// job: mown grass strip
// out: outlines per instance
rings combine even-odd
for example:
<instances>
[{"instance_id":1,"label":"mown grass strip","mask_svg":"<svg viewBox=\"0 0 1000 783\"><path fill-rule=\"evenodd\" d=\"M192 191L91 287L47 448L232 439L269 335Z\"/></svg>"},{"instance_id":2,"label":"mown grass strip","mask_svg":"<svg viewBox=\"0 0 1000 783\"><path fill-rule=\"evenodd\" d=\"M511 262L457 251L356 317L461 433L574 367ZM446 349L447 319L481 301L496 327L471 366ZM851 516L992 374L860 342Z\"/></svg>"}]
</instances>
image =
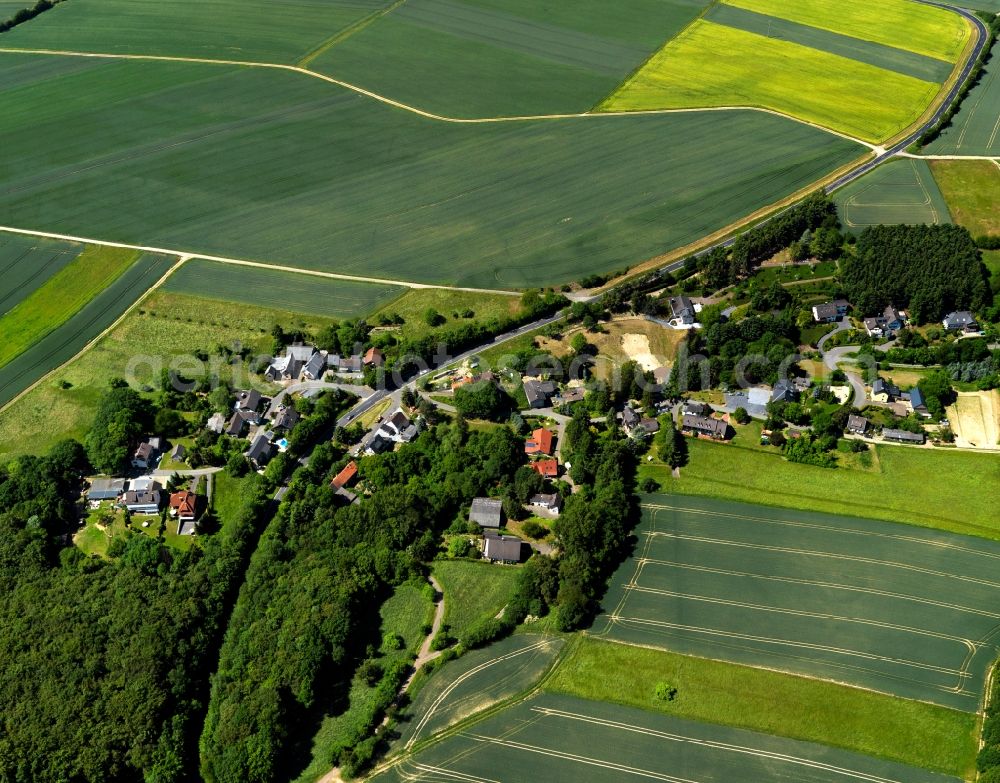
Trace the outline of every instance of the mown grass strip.
<instances>
[{"instance_id":1,"label":"mown grass strip","mask_svg":"<svg viewBox=\"0 0 1000 783\"><path fill-rule=\"evenodd\" d=\"M800 23L953 62L957 61L971 34L971 27L955 12L908 0L876 0L864 3L833 0L727 0L728 4L757 12L787 19Z\"/></svg>"},{"instance_id":2,"label":"mown grass strip","mask_svg":"<svg viewBox=\"0 0 1000 783\"><path fill-rule=\"evenodd\" d=\"M605 111L625 111L723 106L757 106L787 114L866 141L878 142L888 138L914 122L935 97L938 85L825 52L707 21L699 20L669 43L636 74L598 107Z\"/></svg>"},{"instance_id":3,"label":"mown grass strip","mask_svg":"<svg viewBox=\"0 0 1000 783\"><path fill-rule=\"evenodd\" d=\"M745 728L791 738L816 742L961 777L971 772L976 749L977 717L967 713L818 680L584 637L580 638L544 686L547 691L639 708L685 718ZM661 682L678 689L674 700L657 699L656 686Z\"/></svg>"},{"instance_id":4,"label":"mown grass strip","mask_svg":"<svg viewBox=\"0 0 1000 783\"><path fill-rule=\"evenodd\" d=\"M14 358L34 345L43 337L67 321L126 271L141 256L138 251L101 247L88 247L77 258L54 275L44 284L0 318L0 332L5 338L0 344L0 368Z\"/></svg>"}]
</instances>

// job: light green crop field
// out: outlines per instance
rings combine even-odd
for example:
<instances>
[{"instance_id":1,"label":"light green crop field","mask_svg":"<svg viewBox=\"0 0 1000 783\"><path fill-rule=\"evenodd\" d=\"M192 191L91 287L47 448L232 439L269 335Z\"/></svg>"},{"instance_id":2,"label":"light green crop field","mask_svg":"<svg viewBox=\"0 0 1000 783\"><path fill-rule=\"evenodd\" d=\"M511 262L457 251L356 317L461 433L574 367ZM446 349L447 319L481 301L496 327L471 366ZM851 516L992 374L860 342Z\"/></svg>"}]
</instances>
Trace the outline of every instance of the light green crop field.
<instances>
[{"instance_id":1,"label":"light green crop field","mask_svg":"<svg viewBox=\"0 0 1000 783\"><path fill-rule=\"evenodd\" d=\"M599 640L589 636L578 639L543 688L550 692L629 706L695 720L726 725L827 745L961 777L971 772L976 749L977 719L973 714L829 682L659 650ZM665 682L678 689L675 698L667 702L656 698L655 684Z\"/></svg>"},{"instance_id":2,"label":"light green crop field","mask_svg":"<svg viewBox=\"0 0 1000 783\"><path fill-rule=\"evenodd\" d=\"M83 249L82 245L40 239L20 235L0 233L0 316L5 314L31 294L78 256Z\"/></svg>"},{"instance_id":3,"label":"light green crop field","mask_svg":"<svg viewBox=\"0 0 1000 783\"><path fill-rule=\"evenodd\" d=\"M80 255L56 273L32 293L0 317L0 333L4 338L0 345L0 369L17 356L35 345L41 339L67 321L126 271L140 256L140 252L106 247L87 247Z\"/></svg>"},{"instance_id":4,"label":"light green crop field","mask_svg":"<svg viewBox=\"0 0 1000 783\"><path fill-rule=\"evenodd\" d=\"M897 48L768 15L721 3L710 7L704 18L710 21L766 36L788 41L928 81L942 83L948 78L954 67L953 63Z\"/></svg>"},{"instance_id":5,"label":"light green crop field","mask_svg":"<svg viewBox=\"0 0 1000 783\"><path fill-rule=\"evenodd\" d=\"M681 478L673 479L667 469L657 462L640 467L640 477L652 476L673 494L696 495L791 508L897 521L1000 540L1000 523L992 497L980 490L984 486L996 486L1000 480L1000 462L995 456L963 452L883 446L872 449L873 465L870 469L843 467L832 469L787 462L778 452L738 447L736 443L718 444L693 439L688 442L691 463L681 469Z\"/></svg>"},{"instance_id":6,"label":"light green crop field","mask_svg":"<svg viewBox=\"0 0 1000 783\"><path fill-rule=\"evenodd\" d=\"M530 633L519 633L483 648L471 651L435 670L426 680L405 713L407 719L399 727L400 739L397 749L430 737L462 720L506 699L514 697L532 688L552 666L565 642L564 638Z\"/></svg>"},{"instance_id":7,"label":"light green crop field","mask_svg":"<svg viewBox=\"0 0 1000 783\"><path fill-rule=\"evenodd\" d=\"M29 23L17 27L3 35L0 47L138 54L285 63L291 64L345 29L392 4L392 0L283 0L279 3L262 0L172 0L166 3L155 0L82 0L78 2L60 4Z\"/></svg>"},{"instance_id":8,"label":"light green crop field","mask_svg":"<svg viewBox=\"0 0 1000 783\"><path fill-rule=\"evenodd\" d=\"M995 43L992 52L991 60L987 63L978 83L963 101L948 127L944 129L939 137L923 150L930 154L944 154L1000 156L1000 43Z\"/></svg>"},{"instance_id":9,"label":"light green crop field","mask_svg":"<svg viewBox=\"0 0 1000 783\"><path fill-rule=\"evenodd\" d=\"M496 616L506 605L513 593L516 580L520 570L514 567L494 565L484 562L456 560L438 560L433 563L433 574L441 583L445 598L445 610L444 623L449 626L451 635L459 639L470 628L479 622Z\"/></svg>"},{"instance_id":10,"label":"light green crop field","mask_svg":"<svg viewBox=\"0 0 1000 783\"><path fill-rule=\"evenodd\" d=\"M845 2L839 0L725 0L728 4L758 12L788 19L800 23L953 62L957 61L972 33L970 25L956 13L910 0L873 0L869 2Z\"/></svg>"},{"instance_id":11,"label":"light green crop field","mask_svg":"<svg viewBox=\"0 0 1000 783\"><path fill-rule=\"evenodd\" d=\"M691 497L652 495L643 497L643 519L636 531L638 542L632 557L614 574L593 632L613 639L839 682L974 713L979 706L987 672L999 649L995 634L999 615L993 602L1000 543L896 524Z\"/></svg>"},{"instance_id":12,"label":"light green crop field","mask_svg":"<svg viewBox=\"0 0 1000 783\"><path fill-rule=\"evenodd\" d=\"M184 360L175 367L188 377L203 377L215 373L238 386L251 385L266 389L260 378L241 370L234 375L234 369L213 353L217 345L231 346L237 342L255 352L269 352L272 344L271 329L276 324L314 332L332 322L327 318L158 292L151 295L119 325L83 355L60 370L55 378L72 384L68 389L59 389L55 383L40 385L0 412L0 462L12 454L43 453L53 443L68 437L82 439L92 420L101 393L112 377L131 377L138 386L156 383L160 369ZM200 362L193 354L197 349L209 352L208 362ZM72 353L55 365L68 361ZM130 305L137 296L125 300Z\"/></svg>"},{"instance_id":13,"label":"light green crop field","mask_svg":"<svg viewBox=\"0 0 1000 783\"><path fill-rule=\"evenodd\" d=\"M473 117L580 112L590 109L703 10L708 0L577 0L572 3L531 3L524 0L409 0L326 51L310 64L313 69L420 108L453 117Z\"/></svg>"},{"instance_id":14,"label":"light green crop field","mask_svg":"<svg viewBox=\"0 0 1000 783\"><path fill-rule=\"evenodd\" d=\"M926 161L914 159L896 159L880 166L836 192L834 197L841 220L848 229L858 232L868 226L883 224L935 225L951 222L949 210Z\"/></svg>"},{"instance_id":15,"label":"light green crop field","mask_svg":"<svg viewBox=\"0 0 1000 783\"><path fill-rule=\"evenodd\" d=\"M0 137L0 167L5 173L0 209L7 224L118 241L383 278L507 288L571 281L590 273L619 269L697 240L812 183L864 153L860 146L798 123L755 112L695 113L666 116L606 116L510 123L454 124L420 117L309 77L280 71L184 63L95 61L0 53Z\"/></svg>"},{"instance_id":16,"label":"light green crop field","mask_svg":"<svg viewBox=\"0 0 1000 783\"><path fill-rule=\"evenodd\" d=\"M286 309L333 318L347 318L364 316L408 290L398 286L372 284L338 280L284 271L233 265L198 259L194 259L187 262L165 282L162 290L279 310Z\"/></svg>"},{"instance_id":17,"label":"light green crop field","mask_svg":"<svg viewBox=\"0 0 1000 783\"><path fill-rule=\"evenodd\" d=\"M625 111L722 106L758 106L783 113L874 143L887 139L915 121L932 101L939 88L936 84L787 41L779 40L700 19L671 41L599 107L606 111Z\"/></svg>"},{"instance_id":18,"label":"light green crop field","mask_svg":"<svg viewBox=\"0 0 1000 783\"><path fill-rule=\"evenodd\" d=\"M965 227L975 236L987 234L1000 234L1000 207L997 200L1000 193L1000 162L973 160L936 160L930 162L931 169L948 205L955 222Z\"/></svg>"},{"instance_id":19,"label":"light green crop field","mask_svg":"<svg viewBox=\"0 0 1000 783\"><path fill-rule=\"evenodd\" d=\"M614 783L630 780L691 781L808 781L812 783L838 783L850 779L902 783L957 783L958 779L829 747L698 722L623 706L584 700L556 694L541 694L520 702L476 724L468 726L369 779L378 783L401 783L405 781L532 781Z\"/></svg>"}]
</instances>

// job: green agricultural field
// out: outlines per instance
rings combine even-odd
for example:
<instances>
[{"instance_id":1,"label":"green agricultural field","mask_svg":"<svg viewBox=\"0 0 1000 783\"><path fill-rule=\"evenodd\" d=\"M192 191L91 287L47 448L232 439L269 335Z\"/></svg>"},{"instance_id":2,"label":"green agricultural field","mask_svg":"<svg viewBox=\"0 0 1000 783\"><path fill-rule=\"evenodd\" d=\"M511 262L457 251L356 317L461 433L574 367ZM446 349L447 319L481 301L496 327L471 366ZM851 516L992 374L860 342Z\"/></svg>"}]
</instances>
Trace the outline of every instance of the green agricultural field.
<instances>
[{"instance_id":1,"label":"green agricultural field","mask_svg":"<svg viewBox=\"0 0 1000 783\"><path fill-rule=\"evenodd\" d=\"M725 0L728 4L760 13L784 18L800 23L953 62L958 60L971 35L971 26L954 12L909 0L878 0L874 2L844 2L840 0L797 0L793 3L783 0Z\"/></svg>"},{"instance_id":2,"label":"green agricultural field","mask_svg":"<svg viewBox=\"0 0 1000 783\"><path fill-rule=\"evenodd\" d=\"M521 702L477 724L469 726L370 779L379 783L421 780L428 781L586 781L590 783L620 783L624 780L699 781L808 781L812 783L838 783L849 779L903 783L957 783L958 779L826 747L752 732L700 723L623 706L594 702L553 694L543 694Z\"/></svg>"},{"instance_id":3,"label":"green agricultural field","mask_svg":"<svg viewBox=\"0 0 1000 783\"><path fill-rule=\"evenodd\" d=\"M927 154L976 155L1000 156L1000 43L995 43L992 52L991 60L986 66L979 82L965 99L948 127L944 129L939 137L923 149Z\"/></svg>"},{"instance_id":4,"label":"green agricultural field","mask_svg":"<svg viewBox=\"0 0 1000 783\"><path fill-rule=\"evenodd\" d=\"M564 645L564 638L528 633L519 633L482 649L472 651L437 668L423 683L413 702L405 712L406 720L401 724L398 748L407 748L493 705L531 689L551 667Z\"/></svg>"},{"instance_id":5,"label":"green agricultural field","mask_svg":"<svg viewBox=\"0 0 1000 783\"><path fill-rule=\"evenodd\" d=\"M108 286L97 294L69 319L32 344L29 349L19 355L0 368L0 406L4 405L43 376L69 360L112 324L169 270L175 260L165 257L144 255ZM18 435L16 430L10 432L12 444L20 438L17 451L33 451L38 437L59 439L60 431L54 428L55 423L42 418L30 422L35 429L25 430L33 433L33 440L25 440ZM7 411L0 412L0 423L7 419ZM0 456L5 448L0 444ZM29 425L26 420L19 425Z\"/></svg>"},{"instance_id":6,"label":"green agricultural field","mask_svg":"<svg viewBox=\"0 0 1000 783\"><path fill-rule=\"evenodd\" d=\"M843 685L761 669L584 637L577 640L544 687L546 691L644 709L698 721L728 725L835 747L960 777L970 773L976 750L976 715L916 701L906 700ZM656 699L655 684L665 682L678 690L673 701Z\"/></svg>"},{"instance_id":7,"label":"green agricultural field","mask_svg":"<svg viewBox=\"0 0 1000 783\"><path fill-rule=\"evenodd\" d=\"M978 709L988 668L1000 649L995 638L998 617L992 597L1000 585L995 576L1000 544L891 523L714 500L652 494L643 498L643 519L636 532L638 540L634 554L614 575L593 632L613 639L839 682L973 713Z\"/></svg>"},{"instance_id":8,"label":"green agricultural field","mask_svg":"<svg viewBox=\"0 0 1000 783\"><path fill-rule=\"evenodd\" d=\"M370 284L338 280L276 270L239 266L196 259L187 262L165 282L162 290L206 298L239 303L271 309L292 309L299 313L313 314L333 318L352 318L367 315L407 290L398 286Z\"/></svg>"},{"instance_id":9,"label":"green agricultural field","mask_svg":"<svg viewBox=\"0 0 1000 783\"><path fill-rule=\"evenodd\" d=\"M975 236L987 234L1000 234L1000 210L997 203L997 195L1000 191L1000 163L992 161L972 160L936 160L930 162L930 167L948 205L955 222L965 227Z\"/></svg>"},{"instance_id":10,"label":"green agricultural field","mask_svg":"<svg viewBox=\"0 0 1000 783\"><path fill-rule=\"evenodd\" d=\"M0 316L4 315L36 290L78 256L83 249L81 245L39 239L18 235L0 233Z\"/></svg>"},{"instance_id":11,"label":"green agricultural field","mask_svg":"<svg viewBox=\"0 0 1000 783\"><path fill-rule=\"evenodd\" d=\"M708 0L578 0L572 3L541 3L522 0L406 0L372 24L336 44L311 63L311 68L419 108L452 117L487 117L581 112L589 110L702 11Z\"/></svg>"},{"instance_id":12,"label":"green agricultural field","mask_svg":"<svg viewBox=\"0 0 1000 783\"><path fill-rule=\"evenodd\" d=\"M87 247L79 256L53 275L42 285L0 317L0 333L5 337L0 346L0 370L15 357L32 348L44 337L72 318L92 300L116 281L140 256L140 252L103 247Z\"/></svg>"},{"instance_id":13,"label":"green agricultural field","mask_svg":"<svg viewBox=\"0 0 1000 783\"><path fill-rule=\"evenodd\" d=\"M390 6L393 0L288 0L279 4L262 0L172 0L168 3L146 0L76 0L57 6L36 19L5 34L0 45L5 48L28 48L224 59L263 62L292 63L359 21Z\"/></svg>"},{"instance_id":14,"label":"green agricultural field","mask_svg":"<svg viewBox=\"0 0 1000 783\"><path fill-rule=\"evenodd\" d=\"M883 224L939 224L951 222L948 206L926 161L911 159L895 159L880 166L836 192L834 196L842 223L850 230L859 232L868 226Z\"/></svg>"},{"instance_id":15,"label":"green agricultural field","mask_svg":"<svg viewBox=\"0 0 1000 783\"><path fill-rule=\"evenodd\" d=\"M721 3L711 7L704 17L710 21L772 38L780 39L851 59L927 81L942 83L949 77L954 67L953 63L901 49L811 26Z\"/></svg>"},{"instance_id":16,"label":"green agricultural field","mask_svg":"<svg viewBox=\"0 0 1000 783\"><path fill-rule=\"evenodd\" d=\"M661 463L641 466L640 477L652 476L673 494L702 496L892 521L897 521L1000 540L1000 523L991 497L980 489L1000 482L1000 462L994 456L963 452L883 446L872 449L873 467L866 469L847 467L831 469L787 462L776 449L740 448L736 443L718 444L697 440L688 442L691 463L681 469L681 477L675 480ZM935 482L926 481L926 476L935 476Z\"/></svg>"},{"instance_id":17,"label":"green agricultural field","mask_svg":"<svg viewBox=\"0 0 1000 783\"><path fill-rule=\"evenodd\" d=\"M519 569L512 567L494 565L484 562L456 560L437 560L433 566L433 574L441 583L445 599L445 610L444 623L449 626L451 635L460 639L468 629L482 621L496 616L506 605L513 592Z\"/></svg>"},{"instance_id":18,"label":"green agricultural field","mask_svg":"<svg viewBox=\"0 0 1000 783\"><path fill-rule=\"evenodd\" d=\"M857 138L879 143L916 121L933 99L939 88L936 84L787 41L775 39L700 19L660 50L652 59L599 107L606 111L637 111L657 109L726 106L757 106L787 114Z\"/></svg>"},{"instance_id":19,"label":"green agricultural field","mask_svg":"<svg viewBox=\"0 0 1000 783\"><path fill-rule=\"evenodd\" d=\"M6 175L0 206L7 224L183 250L384 278L508 288L575 280L589 273L618 269L697 240L815 181L865 152L859 146L798 123L755 112L691 113L669 116L618 116L464 125L426 119L308 77L280 71L182 63L111 62L0 53L1 167Z\"/></svg>"},{"instance_id":20,"label":"green agricultural field","mask_svg":"<svg viewBox=\"0 0 1000 783\"><path fill-rule=\"evenodd\" d=\"M237 385L253 385L267 389L258 376L249 376L242 367L234 369L213 352L218 344L230 346L237 342L255 352L268 353L272 347L271 328L276 324L314 332L331 323L330 319L159 292L155 292L120 324L84 354L60 370L51 383L43 383L0 412L0 462L12 454L45 452L51 444L67 436L82 439L91 422L98 399L112 377L132 376L137 385L156 384L160 369L174 365L189 377L217 374ZM101 327L89 333L87 341L108 326L157 279L171 266L169 259L163 268L152 272L130 296L117 301L112 287L110 301L104 301L105 312L98 311L99 317L106 319ZM47 369L59 367L83 347L83 343L57 358ZM197 350L210 352L208 362L200 363L192 353ZM80 318L103 301L100 296L81 312ZM65 389L58 387L60 380L71 385ZM3 369L9 372L20 359ZM115 314L111 307L121 308Z\"/></svg>"}]
</instances>

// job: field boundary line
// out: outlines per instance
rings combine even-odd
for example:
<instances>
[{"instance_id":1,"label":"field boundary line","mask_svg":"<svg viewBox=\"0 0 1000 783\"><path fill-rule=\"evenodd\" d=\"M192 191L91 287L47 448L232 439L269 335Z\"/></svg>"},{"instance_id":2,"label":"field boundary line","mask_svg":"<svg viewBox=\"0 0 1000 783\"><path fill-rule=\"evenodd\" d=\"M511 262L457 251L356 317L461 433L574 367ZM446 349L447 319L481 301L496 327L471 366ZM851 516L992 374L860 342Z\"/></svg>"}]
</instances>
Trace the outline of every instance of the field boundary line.
<instances>
[{"instance_id":1,"label":"field boundary line","mask_svg":"<svg viewBox=\"0 0 1000 783\"><path fill-rule=\"evenodd\" d=\"M72 363L79 359L121 324L125 318L154 292L164 284L169 277L189 260L191 256L181 255L176 263L139 297L109 326L89 341L75 354L67 360L43 375L0 407L0 412L4 411L30 392ZM139 263L141 259L136 259L135 263Z\"/></svg>"},{"instance_id":2,"label":"field boundary line","mask_svg":"<svg viewBox=\"0 0 1000 783\"><path fill-rule=\"evenodd\" d=\"M395 10L404 4L407 0L398 0L385 8L377 10L366 16L341 29L307 52L297 61L296 65L303 68L331 49Z\"/></svg>"},{"instance_id":3,"label":"field boundary line","mask_svg":"<svg viewBox=\"0 0 1000 783\"><path fill-rule=\"evenodd\" d=\"M804 119L760 106L718 106L615 112L588 112L532 115L516 115L481 118L458 118L437 114L402 102L359 86L304 67L277 63L154 55L79 52L70 50L0 48L0 54L6 53L120 60L206 64L290 71L328 82L394 108L406 111L427 119L454 124L489 124L550 121L577 119L620 118L706 112L754 111L773 115L805 125L855 143L877 154L884 154L885 148Z\"/></svg>"},{"instance_id":4,"label":"field boundary line","mask_svg":"<svg viewBox=\"0 0 1000 783\"><path fill-rule=\"evenodd\" d=\"M417 290L450 290L470 293L493 294L521 297L521 292L498 289L489 289L422 283L321 271L257 261L231 258L200 253L195 251L184 251L125 243L7 226L0 226L0 232L102 246L134 250L162 255L204 260L218 263L274 270L330 279L381 285L389 285Z\"/></svg>"}]
</instances>

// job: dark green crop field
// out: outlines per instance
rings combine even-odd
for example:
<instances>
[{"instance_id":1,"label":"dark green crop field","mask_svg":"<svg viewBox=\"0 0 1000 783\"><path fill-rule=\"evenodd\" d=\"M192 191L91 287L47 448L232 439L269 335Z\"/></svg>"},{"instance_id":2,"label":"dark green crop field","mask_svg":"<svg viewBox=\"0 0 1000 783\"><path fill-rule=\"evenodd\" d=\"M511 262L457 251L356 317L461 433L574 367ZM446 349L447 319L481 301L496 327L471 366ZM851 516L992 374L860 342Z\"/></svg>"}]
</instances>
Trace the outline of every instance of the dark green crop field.
<instances>
[{"instance_id":1,"label":"dark green crop field","mask_svg":"<svg viewBox=\"0 0 1000 783\"><path fill-rule=\"evenodd\" d=\"M274 309L284 309L336 318L362 317L384 306L408 290L397 286L371 284L325 278L285 271L233 265L199 259L194 259L187 262L164 283L162 290Z\"/></svg>"},{"instance_id":2,"label":"dark green crop field","mask_svg":"<svg viewBox=\"0 0 1000 783\"><path fill-rule=\"evenodd\" d=\"M776 669L855 685L970 712L978 710L987 669L997 654L1000 613L995 603L1000 544L895 524L702 499L647 495L636 551L613 578L596 631L614 639L666 648L678 652Z\"/></svg>"},{"instance_id":3,"label":"dark green crop field","mask_svg":"<svg viewBox=\"0 0 1000 783\"><path fill-rule=\"evenodd\" d=\"M38 341L34 347L18 356L0 368L0 406L4 404L47 373L65 363L116 320L158 280L164 275L176 259L145 254L119 277L67 321ZM121 373L123 368L108 367L108 378Z\"/></svg>"},{"instance_id":4,"label":"dark green crop field","mask_svg":"<svg viewBox=\"0 0 1000 783\"><path fill-rule=\"evenodd\" d=\"M84 246L10 234L0 234L0 316L7 312L41 286L50 278L76 258L83 250Z\"/></svg>"},{"instance_id":5,"label":"dark green crop field","mask_svg":"<svg viewBox=\"0 0 1000 783\"><path fill-rule=\"evenodd\" d=\"M685 720L626 707L546 694L518 704L419 752L371 779L377 783L453 781L519 783L526 781L610 783L632 780L652 780L682 783L701 781L754 782L785 780L800 783L841 783L845 781L877 781L881 783L955 783L954 778L819 745Z\"/></svg>"},{"instance_id":6,"label":"dark green crop field","mask_svg":"<svg viewBox=\"0 0 1000 783\"><path fill-rule=\"evenodd\" d=\"M926 161L914 159L896 159L882 165L836 192L834 196L841 220L850 231L859 232L868 226L884 224L939 224L951 222L949 208Z\"/></svg>"},{"instance_id":7,"label":"dark green crop field","mask_svg":"<svg viewBox=\"0 0 1000 783\"><path fill-rule=\"evenodd\" d=\"M492 117L502 115L546 114L585 111L596 105L654 52L702 11L706 0L577 0L572 3L541 3L522 0L409 0L322 54L310 66L316 70L432 112L457 117Z\"/></svg>"},{"instance_id":8,"label":"dark green crop field","mask_svg":"<svg viewBox=\"0 0 1000 783\"><path fill-rule=\"evenodd\" d=\"M7 48L35 48L92 52L141 54L286 63L291 64L345 29L392 4L392 0L222 0L169 0L76 0L57 6L30 23L19 26L3 36L0 46Z\"/></svg>"},{"instance_id":9,"label":"dark green crop field","mask_svg":"<svg viewBox=\"0 0 1000 783\"><path fill-rule=\"evenodd\" d=\"M90 60L0 53L0 137L0 169L4 183L0 211L8 225L179 250L384 278L488 287L516 287L558 283L626 266L694 241L801 188L864 153L860 146L798 123L757 112L695 112L664 116L616 116L479 124L446 123L418 116L306 76L287 72L216 65Z\"/></svg>"},{"instance_id":10,"label":"dark green crop field","mask_svg":"<svg viewBox=\"0 0 1000 783\"><path fill-rule=\"evenodd\" d=\"M948 128L943 131L939 138L926 147L924 151L931 154L1000 156L1000 42L993 46L991 60L987 63L979 82L964 100Z\"/></svg>"}]
</instances>

